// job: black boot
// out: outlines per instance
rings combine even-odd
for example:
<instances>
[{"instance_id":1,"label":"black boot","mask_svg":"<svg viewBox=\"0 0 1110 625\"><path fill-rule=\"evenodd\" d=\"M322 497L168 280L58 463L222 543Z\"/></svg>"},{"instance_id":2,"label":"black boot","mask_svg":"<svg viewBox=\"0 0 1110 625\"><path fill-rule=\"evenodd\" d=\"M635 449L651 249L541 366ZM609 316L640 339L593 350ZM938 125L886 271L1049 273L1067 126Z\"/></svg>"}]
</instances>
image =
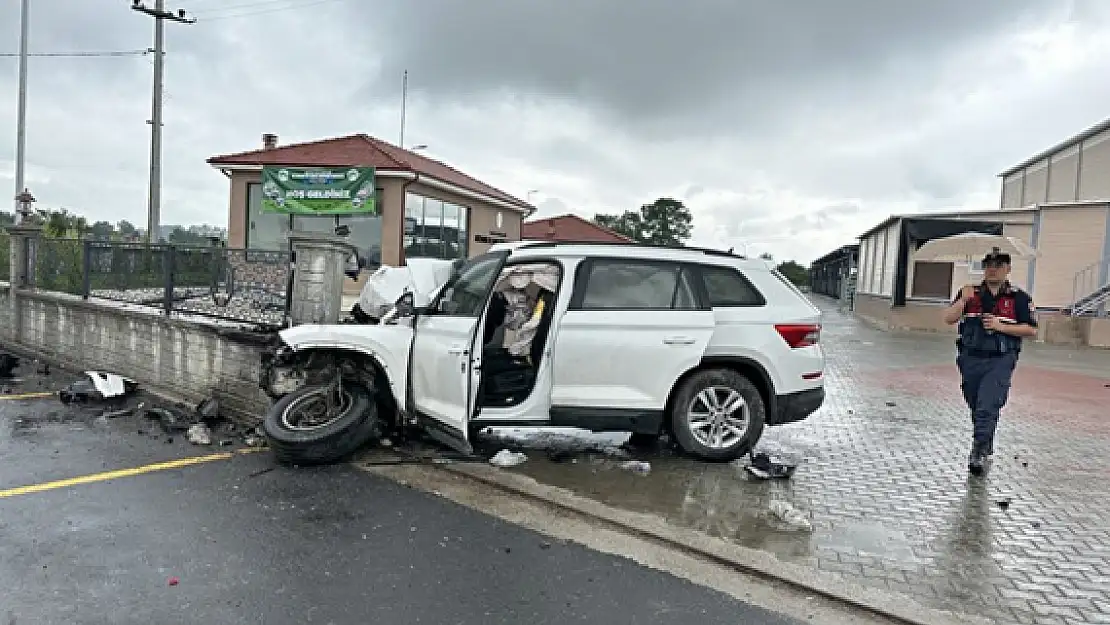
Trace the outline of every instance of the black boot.
<instances>
[{"instance_id":1,"label":"black boot","mask_svg":"<svg viewBox=\"0 0 1110 625\"><path fill-rule=\"evenodd\" d=\"M989 452L988 445L976 442L973 446L968 463L968 468L970 473L975 476L981 476L986 472L989 461Z\"/></svg>"}]
</instances>

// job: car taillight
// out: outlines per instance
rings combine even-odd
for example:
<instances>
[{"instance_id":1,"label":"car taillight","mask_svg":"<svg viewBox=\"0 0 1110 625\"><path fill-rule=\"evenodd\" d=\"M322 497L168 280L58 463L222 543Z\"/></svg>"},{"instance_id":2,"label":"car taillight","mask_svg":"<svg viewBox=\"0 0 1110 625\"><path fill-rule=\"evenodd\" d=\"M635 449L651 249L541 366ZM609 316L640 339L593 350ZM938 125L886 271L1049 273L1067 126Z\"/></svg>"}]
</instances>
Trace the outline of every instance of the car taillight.
<instances>
[{"instance_id":1,"label":"car taillight","mask_svg":"<svg viewBox=\"0 0 1110 625\"><path fill-rule=\"evenodd\" d=\"M775 327L778 332L791 348L801 348L816 345L819 341L821 328L820 324L776 324Z\"/></svg>"}]
</instances>

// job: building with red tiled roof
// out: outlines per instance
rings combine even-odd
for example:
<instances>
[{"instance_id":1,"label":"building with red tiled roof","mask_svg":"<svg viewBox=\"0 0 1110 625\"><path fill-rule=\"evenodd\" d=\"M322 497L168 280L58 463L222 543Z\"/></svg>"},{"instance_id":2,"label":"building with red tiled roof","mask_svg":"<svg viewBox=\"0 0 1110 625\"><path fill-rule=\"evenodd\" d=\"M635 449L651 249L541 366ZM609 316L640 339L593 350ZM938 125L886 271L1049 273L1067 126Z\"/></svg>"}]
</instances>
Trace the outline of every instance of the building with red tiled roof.
<instances>
[{"instance_id":1,"label":"building with red tiled roof","mask_svg":"<svg viewBox=\"0 0 1110 625\"><path fill-rule=\"evenodd\" d=\"M573 214L559 216L534 220L523 224L521 232L521 239L534 240L570 242L632 243L632 239L619 233Z\"/></svg>"},{"instance_id":2,"label":"building with red tiled roof","mask_svg":"<svg viewBox=\"0 0 1110 625\"><path fill-rule=\"evenodd\" d=\"M519 240L523 220L535 211L534 207L504 191L464 173L440 161L363 134L278 146L277 135L265 134L261 149L210 157L206 162L229 177L228 246L252 249L285 249L287 233L292 229L331 232L338 225L349 225L353 240L372 264L401 265L407 257L467 258L485 252L493 242ZM375 215L295 216L262 211L262 167L295 169L372 168L377 207Z\"/></svg>"}]
</instances>

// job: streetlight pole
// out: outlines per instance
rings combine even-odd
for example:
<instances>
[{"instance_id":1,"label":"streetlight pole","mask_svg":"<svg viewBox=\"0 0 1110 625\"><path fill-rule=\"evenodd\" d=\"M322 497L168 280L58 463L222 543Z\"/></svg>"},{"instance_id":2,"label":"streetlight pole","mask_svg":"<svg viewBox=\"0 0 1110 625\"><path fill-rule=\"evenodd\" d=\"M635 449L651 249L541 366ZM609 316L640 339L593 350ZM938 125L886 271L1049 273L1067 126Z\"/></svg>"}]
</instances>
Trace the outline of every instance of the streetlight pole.
<instances>
[{"instance_id":1,"label":"streetlight pole","mask_svg":"<svg viewBox=\"0 0 1110 625\"><path fill-rule=\"evenodd\" d=\"M16 210L15 219L17 224L22 223L22 215L20 198L25 191L24 185L25 179L26 121L27 77L28 55L29 23L29 0L22 0L20 19L20 42L18 72L18 102L15 171L15 192L14 196Z\"/></svg>"}]
</instances>

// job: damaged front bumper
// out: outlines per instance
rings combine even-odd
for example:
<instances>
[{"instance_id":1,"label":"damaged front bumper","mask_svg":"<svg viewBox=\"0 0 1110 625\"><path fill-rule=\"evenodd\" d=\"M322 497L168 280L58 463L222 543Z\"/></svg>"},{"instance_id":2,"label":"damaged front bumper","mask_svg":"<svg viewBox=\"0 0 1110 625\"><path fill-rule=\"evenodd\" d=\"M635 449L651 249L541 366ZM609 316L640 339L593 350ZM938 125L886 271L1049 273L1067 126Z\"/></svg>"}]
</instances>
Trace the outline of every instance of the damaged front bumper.
<instances>
[{"instance_id":1,"label":"damaged front bumper","mask_svg":"<svg viewBox=\"0 0 1110 625\"><path fill-rule=\"evenodd\" d=\"M259 386L270 397L276 399L294 391L305 383L305 373L296 367L297 351L279 339L273 346L263 352L261 358L261 373L259 379Z\"/></svg>"}]
</instances>

